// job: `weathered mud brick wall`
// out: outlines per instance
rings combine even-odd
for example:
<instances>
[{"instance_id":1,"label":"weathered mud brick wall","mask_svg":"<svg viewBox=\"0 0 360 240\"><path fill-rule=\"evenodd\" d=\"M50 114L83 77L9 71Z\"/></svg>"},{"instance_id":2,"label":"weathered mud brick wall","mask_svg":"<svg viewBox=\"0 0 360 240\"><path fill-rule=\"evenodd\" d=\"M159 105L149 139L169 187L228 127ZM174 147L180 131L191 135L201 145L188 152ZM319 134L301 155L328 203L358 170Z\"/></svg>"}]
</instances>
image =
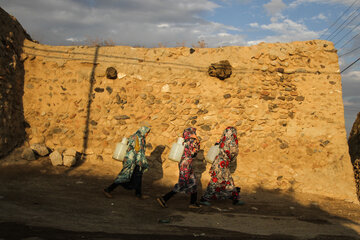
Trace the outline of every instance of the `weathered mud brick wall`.
<instances>
[{"instance_id":1,"label":"weathered mud brick wall","mask_svg":"<svg viewBox=\"0 0 360 240\"><path fill-rule=\"evenodd\" d=\"M30 38L15 18L6 13L1 7L0 10L0 89L0 158L9 152L16 146L23 143L25 134L24 116L22 106L23 85L24 79L24 69L22 60L20 58L21 55L23 42L25 38L31 39Z\"/></svg>"},{"instance_id":2,"label":"weathered mud brick wall","mask_svg":"<svg viewBox=\"0 0 360 240\"><path fill-rule=\"evenodd\" d=\"M54 47L25 42L25 84L24 105L25 117L31 126L28 130L29 142L43 142L51 148L72 147L87 154L87 160L96 164L112 164L118 168L122 165L111 158L116 142L133 133L143 124L151 124L152 130L147 139L148 145L147 154L152 165L159 162L162 173L155 183L172 186L177 180L178 173L177 164L167 159L170 147L188 126L195 126L202 141L204 153L218 140L226 126L236 126L239 137L239 153L236 170L233 175L237 185L250 188L278 189L288 191L315 193L356 202L355 183L346 138L343 109L341 81L337 54L332 43L321 40L283 44L261 44L249 47L201 48L192 53L189 48L155 48L151 49L126 47ZM234 69L231 77L222 81L207 74L208 65L222 60L228 60ZM105 77L106 69L111 66L117 69L119 78L112 80ZM209 163L201 174L204 188L208 180ZM148 176L160 173L149 171Z\"/></svg>"}]
</instances>

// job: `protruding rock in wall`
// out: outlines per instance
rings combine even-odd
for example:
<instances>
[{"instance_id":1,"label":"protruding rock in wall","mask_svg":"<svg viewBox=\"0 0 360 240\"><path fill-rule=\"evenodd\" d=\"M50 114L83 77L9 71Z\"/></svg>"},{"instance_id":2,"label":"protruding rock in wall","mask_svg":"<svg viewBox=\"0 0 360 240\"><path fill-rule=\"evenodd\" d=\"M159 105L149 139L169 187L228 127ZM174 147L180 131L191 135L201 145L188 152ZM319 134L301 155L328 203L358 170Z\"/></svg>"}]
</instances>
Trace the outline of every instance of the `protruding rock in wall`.
<instances>
[{"instance_id":1,"label":"protruding rock in wall","mask_svg":"<svg viewBox=\"0 0 360 240\"><path fill-rule=\"evenodd\" d=\"M219 138L226 126L236 126L239 137L239 153L236 170L233 175L236 184L242 187L313 193L357 202L353 172L346 137L341 82L337 53L332 42L316 40L303 42L264 44L248 47L199 48L191 54L188 47L174 48L92 47L54 47L36 44L26 40L25 47L25 84L24 107L25 117L32 127L27 130L30 141L44 141L48 147L55 149L59 147L73 148L77 151L86 153L87 160L96 164L110 164L120 168L121 164L111 159L116 143L132 134L143 124L149 124L153 127L147 139L150 165L157 166L156 170L151 168L147 176L157 175L156 184L172 185L177 181L178 173L177 163L169 161L167 157L171 146L188 126L195 126L202 139L201 147L205 154ZM233 68L231 76L222 81L208 75L208 65L227 59ZM105 70L113 66L117 71L118 79L107 79ZM208 171L202 168L201 176L204 187L209 179ZM160 155L153 152L160 146L164 147Z\"/></svg>"},{"instance_id":2,"label":"protruding rock in wall","mask_svg":"<svg viewBox=\"0 0 360 240\"><path fill-rule=\"evenodd\" d=\"M23 105L22 101L24 81L24 72L23 59L21 58L23 42L25 38L30 39L29 35L24 30L17 20L0 8L0 89L0 158L12 150L15 146L20 144L23 142L25 135Z\"/></svg>"},{"instance_id":3,"label":"protruding rock in wall","mask_svg":"<svg viewBox=\"0 0 360 240\"><path fill-rule=\"evenodd\" d=\"M360 112L359 112L351 130L348 141L349 147L349 151L351 159L354 169L355 181L356 183L357 193L359 201L360 201Z\"/></svg>"}]
</instances>

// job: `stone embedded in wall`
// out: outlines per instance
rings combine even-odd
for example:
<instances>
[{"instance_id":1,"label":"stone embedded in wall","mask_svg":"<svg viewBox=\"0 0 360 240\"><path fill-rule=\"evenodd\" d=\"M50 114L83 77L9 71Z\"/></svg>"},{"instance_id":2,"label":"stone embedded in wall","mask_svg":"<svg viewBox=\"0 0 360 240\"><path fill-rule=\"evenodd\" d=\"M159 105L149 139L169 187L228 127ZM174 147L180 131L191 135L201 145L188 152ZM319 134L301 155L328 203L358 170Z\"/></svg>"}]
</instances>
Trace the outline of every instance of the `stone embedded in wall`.
<instances>
[{"instance_id":1,"label":"stone embedded in wall","mask_svg":"<svg viewBox=\"0 0 360 240\"><path fill-rule=\"evenodd\" d=\"M209 66L208 73L210 76L220 78L218 79L223 80L230 77L232 73L232 66L231 66L229 61L227 60L223 60L217 63L213 63Z\"/></svg>"},{"instance_id":2,"label":"stone embedded in wall","mask_svg":"<svg viewBox=\"0 0 360 240\"><path fill-rule=\"evenodd\" d=\"M104 88L100 88L98 87L94 89L94 91L99 93L104 92Z\"/></svg>"},{"instance_id":3,"label":"stone embedded in wall","mask_svg":"<svg viewBox=\"0 0 360 240\"><path fill-rule=\"evenodd\" d=\"M107 86L106 89L109 94L111 94L113 91L113 89L109 86Z\"/></svg>"},{"instance_id":4,"label":"stone embedded in wall","mask_svg":"<svg viewBox=\"0 0 360 240\"><path fill-rule=\"evenodd\" d=\"M231 94L225 94L223 97L226 99L231 98Z\"/></svg>"},{"instance_id":5,"label":"stone embedded in wall","mask_svg":"<svg viewBox=\"0 0 360 240\"><path fill-rule=\"evenodd\" d=\"M211 129L212 128L208 125L203 125L202 124L201 129L205 131L210 131Z\"/></svg>"},{"instance_id":6,"label":"stone embedded in wall","mask_svg":"<svg viewBox=\"0 0 360 240\"><path fill-rule=\"evenodd\" d=\"M106 69L106 77L109 79L116 79L117 77L117 71L114 67L110 67Z\"/></svg>"},{"instance_id":7,"label":"stone embedded in wall","mask_svg":"<svg viewBox=\"0 0 360 240\"><path fill-rule=\"evenodd\" d=\"M168 84L165 84L163 87L162 85L161 92L167 93L170 92L170 86Z\"/></svg>"},{"instance_id":8,"label":"stone embedded in wall","mask_svg":"<svg viewBox=\"0 0 360 240\"><path fill-rule=\"evenodd\" d=\"M118 115L114 116L114 119L119 120L123 120L130 119L130 117L126 115Z\"/></svg>"}]
</instances>

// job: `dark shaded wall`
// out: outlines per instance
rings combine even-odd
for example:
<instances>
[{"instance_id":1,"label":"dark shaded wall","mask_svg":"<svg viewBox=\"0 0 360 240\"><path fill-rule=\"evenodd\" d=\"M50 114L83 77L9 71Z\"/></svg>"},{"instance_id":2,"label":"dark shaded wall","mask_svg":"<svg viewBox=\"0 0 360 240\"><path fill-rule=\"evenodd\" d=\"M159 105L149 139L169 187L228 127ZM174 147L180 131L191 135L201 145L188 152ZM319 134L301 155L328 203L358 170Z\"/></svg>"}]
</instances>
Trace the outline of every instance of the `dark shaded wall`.
<instances>
[{"instance_id":1,"label":"dark shaded wall","mask_svg":"<svg viewBox=\"0 0 360 240\"><path fill-rule=\"evenodd\" d=\"M22 98L24 92L23 88L24 82L24 72L23 59L21 59L22 49L24 39L30 39L30 37L15 18L11 16L0 7L0 89L0 157L2 157L11 151L16 146L23 142L25 135L25 127Z\"/></svg>"},{"instance_id":2,"label":"dark shaded wall","mask_svg":"<svg viewBox=\"0 0 360 240\"><path fill-rule=\"evenodd\" d=\"M355 160L360 159L360 112L359 112L351 130L350 135L348 141L349 147L349 151L352 163L356 162L355 161Z\"/></svg>"},{"instance_id":3,"label":"dark shaded wall","mask_svg":"<svg viewBox=\"0 0 360 240\"><path fill-rule=\"evenodd\" d=\"M356 183L357 195L360 202L360 112L359 112L351 130L350 135L348 141L349 147L349 151L354 170L355 182Z\"/></svg>"}]
</instances>

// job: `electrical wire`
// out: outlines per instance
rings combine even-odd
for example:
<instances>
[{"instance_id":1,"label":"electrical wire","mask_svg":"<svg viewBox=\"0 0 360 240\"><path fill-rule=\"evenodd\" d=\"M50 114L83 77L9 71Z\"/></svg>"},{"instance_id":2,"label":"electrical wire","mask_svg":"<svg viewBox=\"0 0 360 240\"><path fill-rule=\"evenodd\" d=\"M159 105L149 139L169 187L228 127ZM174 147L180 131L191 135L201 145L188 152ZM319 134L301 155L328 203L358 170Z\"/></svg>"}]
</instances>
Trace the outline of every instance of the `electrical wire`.
<instances>
[{"instance_id":1,"label":"electrical wire","mask_svg":"<svg viewBox=\"0 0 360 240\"><path fill-rule=\"evenodd\" d=\"M342 40L347 36L355 29L359 26L360 26L360 23L354 27L346 34L339 40L333 45L335 45L339 43L340 41L341 43L341 39Z\"/></svg>"},{"instance_id":2,"label":"electrical wire","mask_svg":"<svg viewBox=\"0 0 360 240\"><path fill-rule=\"evenodd\" d=\"M328 31L330 29L346 14L358 0L355 0L351 5L351 6L347 8L347 10L343 12L339 18L323 33L319 38L321 39Z\"/></svg>"},{"instance_id":3,"label":"electrical wire","mask_svg":"<svg viewBox=\"0 0 360 240\"><path fill-rule=\"evenodd\" d=\"M349 65L344 69L339 73L341 73L345 72L345 71L355 64L357 62L360 60L360 56L359 58Z\"/></svg>"},{"instance_id":4,"label":"electrical wire","mask_svg":"<svg viewBox=\"0 0 360 240\"><path fill-rule=\"evenodd\" d=\"M346 18L344 22L337 27L334 32L329 35L326 39L327 40L341 28L354 14L358 11L360 7L356 9L351 15Z\"/></svg>"},{"instance_id":5,"label":"electrical wire","mask_svg":"<svg viewBox=\"0 0 360 240\"><path fill-rule=\"evenodd\" d=\"M329 36L329 39L326 39L330 41L331 40L334 38L341 32L346 28L346 25L347 26L358 17L360 13L358 13L355 17L350 20L350 22L349 22L345 25L345 27L344 27L332 37L330 38L330 37L332 34ZM360 6L356 11L352 12L354 13L350 15L350 17L360 9ZM347 19L346 19L344 23L341 25L339 26L342 27L349 18ZM334 32L332 33L334 34L339 28Z\"/></svg>"},{"instance_id":6,"label":"electrical wire","mask_svg":"<svg viewBox=\"0 0 360 240\"><path fill-rule=\"evenodd\" d=\"M341 57L349 54L354 52L355 51L360 49L360 47L356 47L358 48L353 49L348 52L341 55L338 56Z\"/></svg>"},{"instance_id":7,"label":"electrical wire","mask_svg":"<svg viewBox=\"0 0 360 240\"><path fill-rule=\"evenodd\" d=\"M360 33L359 33L353 37L340 47L339 49L341 49L354 39L358 36L360 35Z\"/></svg>"}]
</instances>

